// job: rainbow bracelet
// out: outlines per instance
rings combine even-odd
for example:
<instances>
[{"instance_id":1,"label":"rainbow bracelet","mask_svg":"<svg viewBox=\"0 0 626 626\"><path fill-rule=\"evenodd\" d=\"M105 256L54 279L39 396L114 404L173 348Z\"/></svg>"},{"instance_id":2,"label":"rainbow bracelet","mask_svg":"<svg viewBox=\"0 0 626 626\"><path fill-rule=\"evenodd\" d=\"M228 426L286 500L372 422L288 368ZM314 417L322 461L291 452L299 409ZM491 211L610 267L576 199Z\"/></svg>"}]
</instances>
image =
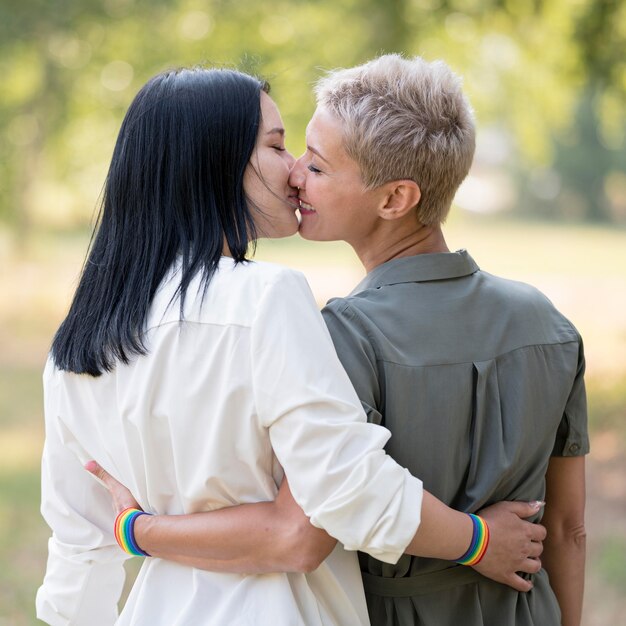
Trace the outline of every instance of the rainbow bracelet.
<instances>
[{"instance_id":1,"label":"rainbow bracelet","mask_svg":"<svg viewBox=\"0 0 626 626\"><path fill-rule=\"evenodd\" d=\"M471 543L468 549L456 562L462 565L471 566L478 564L485 554L489 543L489 529L485 520L477 515L469 514L473 524L473 531Z\"/></svg>"},{"instance_id":2,"label":"rainbow bracelet","mask_svg":"<svg viewBox=\"0 0 626 626\"><path fill-rule=\"evenodd\" d=\"M137 508L127 508L117 515L114 525L114 531L115 537L120 547L129 554L136 556L151 556L141 549L136 542L134 535L134 525L137 518L142 515L147 515L149 514Z\"/></svg>"}]
</instances>

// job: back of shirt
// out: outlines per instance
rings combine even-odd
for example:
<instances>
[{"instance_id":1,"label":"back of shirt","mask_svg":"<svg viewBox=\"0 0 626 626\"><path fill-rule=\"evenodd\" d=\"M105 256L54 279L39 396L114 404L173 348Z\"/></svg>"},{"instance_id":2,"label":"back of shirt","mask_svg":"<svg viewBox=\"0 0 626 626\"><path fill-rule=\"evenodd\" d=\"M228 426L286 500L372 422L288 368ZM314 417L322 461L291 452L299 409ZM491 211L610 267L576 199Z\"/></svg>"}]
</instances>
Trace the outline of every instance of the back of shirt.
<instances>
[{"instance_id":1,"label":"back of shirt","mask_svg":"<svg viewBox=\"0 0 626 626\"><path fill-rule=\"evenodd\" d=\"M471 513L500 500L542 500L545 493L544 479L550 455L576 455L588 452L582 346L578 333L538 290L524 284L506 280L481 272L466 252L415 256L392 261L375 269L349 297L330 301L323 314L340 357L371 420L386 426L393 434L385 450L414 475L422 478L425 488L453 508ZM385 576L405 576L450 567L448 562L404 556L397 565L389 566L363 555L362 564L366 571Z\"/></svg>"},{"instance_id":2,"label":"back of shirt","mask_svg":"<svg viewBox=\"0 0 626 626\"><path fill-rule=\"evenodd\" d=\"M367 423L357 397L341 365L304 277L298 272L267 263L236 264L224 257L205 292L196 277L189 287L181 321L179 303L174 297L181 276L176 266L154 297L146 328L147 353L96 378L60 371L49 361L44 375L46 427L42 485L42 513L53 531L45 580L37 599L38 617L51 624L109 625L116 621L118 597L122 587L124 554L114 541L111 502L105 489L81 465L92 458L129 488L146 512L172 514L208 511L236 504L273 500L285 471L294 497L316 526L324 528L351 549L365 548L383 560L397 561L419 523L421 484L381 451L389 432ZM207 572L155 558L146 559L118 624L198 624L218 626L229 623L272 626L302 624L313 626L367 623L356 555L338 548L314 574L274 574L255 576ZM375 485L395 485L395 490L384 492Z\"/></svg>"}]
</instances>

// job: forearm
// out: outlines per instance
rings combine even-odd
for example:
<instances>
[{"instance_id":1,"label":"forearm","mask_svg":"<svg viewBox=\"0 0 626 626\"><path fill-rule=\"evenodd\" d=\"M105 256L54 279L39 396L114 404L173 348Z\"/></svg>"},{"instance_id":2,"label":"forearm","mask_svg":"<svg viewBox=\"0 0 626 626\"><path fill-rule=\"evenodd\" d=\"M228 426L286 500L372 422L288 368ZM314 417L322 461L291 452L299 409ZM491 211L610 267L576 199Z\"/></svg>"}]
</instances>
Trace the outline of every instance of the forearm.
<instances>
[{"instance_id":1,"label":"forearm","mask_svg":"<svg viewBox=\"0 0 626 626\"><path fill-rule=\"evenodd\" d=\"M311 527L307 528L299 521L281 513L280 505L270 502L234 506L206 513L166 516L140 516L135 523L135 536L139 545L152 556L211 571L252 574L291 571L309 571L318 558L310 553L316 549L314 544L320 544L316 551L328 553L335 542L322 531ZM455 559L465 552L472 536L472 523L467 515L450 509L425 491L420 526L406 551L410 554L447 559Z\"/></svg>"},{"instance_id":2,"label":"forearm","mask_svg":"<svg viewBox=\"0 0 626 626\"><path fill-rule=\"evenodd\" d=\"M139 545L152 556L214 571L226 571L240 573L258 573L288 570L295 566L282 548L289 541L289 529L284 529L276 515L274 503L259 503L252 505L242 505L211 512L186 515L162 516L140 516L135 525L135 534Z\"/></svg>"},{"instance_id":3,"label":"forearm","mask_svg":"<svg viewBox=\"0 0 626 626\"><path fill-rule=\"evenodd\" d=\"M584 521L585 497L585 457L552 457L546 477L546 510L542 521L548 531L543 558L543 564L550 577L550 582L561 608L563 626L579 626L581 622L586 548L586 535Z\"/></svg>"},{"instance_id":4,"label":"forearm","mask_svg":"<svg viewBox=\"0 0 626 626\"><path fill-rule=\"evenodd\" d=\"M549 574L550 584L556 595L562 614L562 626L580 626L581 621L584 585L584 574L586 550L586 540L584 527L572 528L556 528L551 524L548 528L548 536L544 544L544 551L542 559L544 568Z\"/></svg>"},{"instance_id":5,"label":"forearm","mask_svg":"<svg viewBox=\"0 0 626 626\"><path fill-rule=\"evenodd\" d=\"M135 525L135 536L140 546L151 555L201 569L222 572L255 574L278 572L308 572L316 569L334 548L336 541L322 530L313 527L293 498L286 479L281 486L275 501L233 506L210 512L176 516L140 516Z\"/></svg>"},{"instance_id":6,"label":"forearm","mask_svg":"<svg viewBox=\"0 0 626 626\"><path fill-rule=\"evenodd\" d=\"M428 492L424 491L422 504L420 524L414 537L406 549L406 553L417 556L453 560L458 558L465 553L471 541L473 525L469 516L449 508L439 500Z\"/></svg>"}]
</instances>

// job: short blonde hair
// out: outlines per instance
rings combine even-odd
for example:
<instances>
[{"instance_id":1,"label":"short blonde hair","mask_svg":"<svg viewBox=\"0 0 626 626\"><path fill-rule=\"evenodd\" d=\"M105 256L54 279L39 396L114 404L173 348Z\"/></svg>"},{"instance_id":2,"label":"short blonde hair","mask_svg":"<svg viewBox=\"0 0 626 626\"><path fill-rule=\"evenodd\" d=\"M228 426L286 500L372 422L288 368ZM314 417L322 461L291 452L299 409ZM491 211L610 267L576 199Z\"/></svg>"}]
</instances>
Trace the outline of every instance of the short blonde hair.
<instances>
[{"instance_id":1,"label":"short blonde hair","mask_svg":"<svg viewBox=\"0 0 626 626\"><path fill-rule=\"evenodd\" d=\"M418 183L422 194L417 209L417 217L422 224L438 224L445 220L456 191L469 171L475 148L475 133L472 109L462 91L460 78L442 61L428 62L419 57L408 59L390 53L353 68L334 70L318 81L315 90L318 105L324 107L340 119L344 127L344 146L348 155L358 163L364 183L370 189L392 180L411 179Z\"/></svg>"}]
</instances>

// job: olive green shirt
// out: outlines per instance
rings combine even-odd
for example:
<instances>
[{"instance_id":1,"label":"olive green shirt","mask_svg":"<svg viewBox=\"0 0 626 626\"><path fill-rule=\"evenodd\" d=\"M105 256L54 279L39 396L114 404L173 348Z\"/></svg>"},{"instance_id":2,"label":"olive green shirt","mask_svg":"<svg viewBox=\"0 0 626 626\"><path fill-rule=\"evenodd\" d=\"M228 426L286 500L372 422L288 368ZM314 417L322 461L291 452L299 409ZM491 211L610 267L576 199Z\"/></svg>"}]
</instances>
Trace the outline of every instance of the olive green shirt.
<instances>
[{"instance_id":1,"label":"olive green shirt","mask_svg":"<svg viewBox=\"0 0 626 626\"><path fill-rule=\"evenodd\" d=\"M385 425L393 433L386 451L424 483L424 488L456 510L472 512L500 500L542 500L545 493L545 477L550 455L569 456L586 454L589 450L582 341L576 330L538 290L525 284L500 278L481 271L467 252L427 254L393 260L373 269L348 297L331 300L322 312L338 353L371 421ZM472 569L444 561L404 555L396 565L385 564L365 554L359 554L372 625L415 624L442 626L449 624L506 626L510 624L548 626L560 624L559 608L544 571L534 576L534 589L525 595L483 578Z\"/></svg>"}]
</instances>

